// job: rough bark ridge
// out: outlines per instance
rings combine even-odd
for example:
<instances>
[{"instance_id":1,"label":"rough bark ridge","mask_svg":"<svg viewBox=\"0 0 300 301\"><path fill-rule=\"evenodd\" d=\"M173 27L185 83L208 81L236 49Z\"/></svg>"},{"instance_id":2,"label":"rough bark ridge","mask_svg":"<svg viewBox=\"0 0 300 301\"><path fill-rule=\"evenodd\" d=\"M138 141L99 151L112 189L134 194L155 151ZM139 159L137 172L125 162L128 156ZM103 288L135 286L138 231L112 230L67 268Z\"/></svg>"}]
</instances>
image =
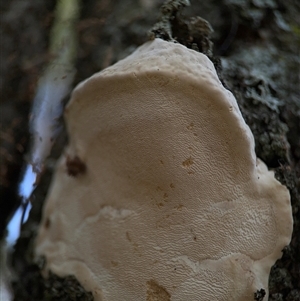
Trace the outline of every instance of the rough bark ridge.
<instances>
[{"instance_id":1,"label":"rough bark ridge","mask_svg":"<svg viewBox=\"0 0 300 301\"><path fill-rule=\"evenodd\" d=\"M257 155L265 161L269 168L274 168L278 179L291 190L294 219L294 231L291 244L283 252L283 256L272 269L270 280L270 301L300 301L300 224L300 182L300 93L299 89L300 77L300 21L298 17L300 13L300 3L295 0L253 0L191 1L191 6L184 11L186 19L172 6L163 11L164 19L159 20L169 26L166 31L161 31L162 26L152 27L159 18L159 8L162 4L162 0L117 0L89 0L82 3L81 18L77 28L80 40L76 83L131 53L139 45L147 40L147 32L152 28L155 35L160 35L166 39L175 39L189 47L204 52L212 58L225 85L235 94L244 117L254 133ZM5 221L17 203L16 186L21 170L28 139L27 128L27 116L34 93L34 87L47 59L47 45L55 1L14 0L1 3L1 32L2 40L0 85L1 93L1 184L0 237L4 235ZM40 211L50 179L53 165L50 159L47 171L35 195L34 205L30 220L23 228L22 237L17 243L13 257L13 265L19 277L14 284L15 300L92 300L92 296L81 288L74 278L61 279L52 274L47 281L40 276L41 263L32 263L32 246L34 233L40 218ZM53 152L52 158L56 158L65 142L63 134ZM257 292L253 300L263 300L263 292ZM211 24L214 30L212 34L209 24L196 16L203 18ZM186 1L175 1L181 7ZM210 42L210 35L214 45L213 51Z\"/></svg>"}]
</instances>

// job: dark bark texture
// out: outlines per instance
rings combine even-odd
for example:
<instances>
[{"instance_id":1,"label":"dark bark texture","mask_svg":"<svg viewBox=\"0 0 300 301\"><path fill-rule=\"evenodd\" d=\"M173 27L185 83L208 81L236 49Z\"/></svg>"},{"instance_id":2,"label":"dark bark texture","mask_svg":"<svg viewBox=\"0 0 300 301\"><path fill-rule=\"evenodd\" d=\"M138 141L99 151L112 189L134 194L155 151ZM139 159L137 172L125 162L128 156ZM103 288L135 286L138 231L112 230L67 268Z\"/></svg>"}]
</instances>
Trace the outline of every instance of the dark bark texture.
<instances>
[{"instance_id":1,"label":"dark bark texture","mask_svg":"<svg viewBox=\"0 0 300 301\"><path fill-rule=\"evenodd\" d=\"M294 230L291 244L283 250L283 257L273 266L270 277L270 301L300 301L300 105L300 2L296 0L191 0L191 6L180 12L165 11L159 20L162 0L82 0L80 20L77 25L79 39L76 84L102 69L123 58L148 39L147 33L152 29L152 34L168 40L172 39L205 53L211 57L225 86L234 93L244 117L255 137L257 154L270 168L274 169L278 179L289 188L292 200L294 223ZM1 137L0 154L1 163L0 184L0 238L4 238L6 222L19 202L16 192L26 154L29 146L28 117L37 81L48 60L48 49L49 33L53 20L55 0L12 0L0 2L1 19L0 90ZM15 300L25 301L58 300L93 300L92 295L84 290L72 275L63 279L51 274L46 281L39 272L44 262L32 262L32 245L40 218L42 206L52 174L54 161L59 155L67 138L64 132L59 138L54 148L41 182L32 199L33 207L29 220L23 227L21 237L15 247L11 262L19 278L13 283ZM214 30L212 34L207 23L192 18L198 16L209 22ZM265 300L259 291L252 300ZM173 1L180 4L186 1ZM160 24L153 26L160 20Z\"/></svg>"}]
</instances>

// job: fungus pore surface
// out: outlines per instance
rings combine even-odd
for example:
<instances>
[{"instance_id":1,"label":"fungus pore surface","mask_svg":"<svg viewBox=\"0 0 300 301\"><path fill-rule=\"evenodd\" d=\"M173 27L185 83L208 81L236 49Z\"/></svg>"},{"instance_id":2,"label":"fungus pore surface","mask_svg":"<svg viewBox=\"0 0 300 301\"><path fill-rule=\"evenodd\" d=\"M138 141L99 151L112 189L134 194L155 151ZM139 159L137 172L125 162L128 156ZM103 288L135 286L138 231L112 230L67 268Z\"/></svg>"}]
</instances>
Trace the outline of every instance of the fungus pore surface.
<instances>
[{"instance_id":1,"label":"fungus pore surface","mask_svg":"<svg viewBox=\"0 0 300 301\"><path fill-rule=\"evenodd\" d=\"M282 254L282 249L290 242L292 230L292 219L289 192L256 156L254 150L254 139L239 110L234 96L221 85L212 62L204 55L177 44L156 39L143 45L128 57L79 84L74 91L65 112L69 142L59 162L45 204L42 221L36 242L35 253L46 257L45 277L49 270L60 276L73 274L87 290L92 292L96 300L110 301L169 300L175 301L192 300L253 301L255 292L262 289L268 293L268 278L271 267ZM68 172L73 157L85 168L75 173Z\"/></svg>"}]
</instances>

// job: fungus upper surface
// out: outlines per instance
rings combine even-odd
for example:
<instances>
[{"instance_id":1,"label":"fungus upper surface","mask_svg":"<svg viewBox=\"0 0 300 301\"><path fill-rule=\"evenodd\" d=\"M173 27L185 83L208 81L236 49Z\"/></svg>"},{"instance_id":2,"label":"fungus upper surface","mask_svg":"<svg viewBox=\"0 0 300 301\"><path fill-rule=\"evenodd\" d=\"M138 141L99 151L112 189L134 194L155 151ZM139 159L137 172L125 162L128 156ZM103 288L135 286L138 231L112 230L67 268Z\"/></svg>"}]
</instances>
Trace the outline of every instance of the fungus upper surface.
<instances>
[{"instance_id":1,"label":"fungus upper surface","mask_svg":"<svg viewBox=\"0 0 300 301\"><path fill-rule=\"evenodd\" d=\"M188 49L184 46L156 39L138 48L132 55L86 80L75 89L66 111L66 119L69 136L69 144L61 158L45 205L42 222L36 244L36 255L46 255L47 264L45 272L49 269L60 276L74 274L86 289L92 291L96 300L213 300L252 301L257 290L268 290L268 276L271 267L280 256L282 250L290 241L292 229L292 217L288 190L275 179L273 173L255 156L253 136L241 115L234 96L222 86L211 61L204 55ZM83 172L70 175L67 165L68 158L76 158L85 167Z\"/></svg>"}]
</instances>

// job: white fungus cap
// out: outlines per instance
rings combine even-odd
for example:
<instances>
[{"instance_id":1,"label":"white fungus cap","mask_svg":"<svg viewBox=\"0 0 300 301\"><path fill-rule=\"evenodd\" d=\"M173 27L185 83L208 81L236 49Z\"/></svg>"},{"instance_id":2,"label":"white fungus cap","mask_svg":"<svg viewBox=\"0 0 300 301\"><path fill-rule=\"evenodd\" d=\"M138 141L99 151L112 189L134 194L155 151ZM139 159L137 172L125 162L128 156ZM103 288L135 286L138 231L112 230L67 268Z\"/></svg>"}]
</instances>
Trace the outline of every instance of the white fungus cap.
<instances>
[{"instance_id":1,"label":"white fungus cap","mask_svg":"<svg viewBox=\"0 0 300 301\"><path fill-rule=\"evenodd\" d=\"M66 110L66 120L70 141L59 163L45 204L42 222L36 242L35 255L45 255L47 263L44 274L49 270L60 276L75 275L85 289L92 292L96 300L111 301L167 300L178 301L192 300L239 301L253 301L255 292L263 288L267 293L265 301L268 297L268 279L271 266L281 257L283 248L290 242L292 231L292 217L289 192L256 156L254 150L254 139L239 110L234 96L222 86L211 61L204 55L177 44L156 39L146 43L125 59L95 75L78 85ZM70 173L72 160L86 167Z\"/></svg>"}]
</instances>

